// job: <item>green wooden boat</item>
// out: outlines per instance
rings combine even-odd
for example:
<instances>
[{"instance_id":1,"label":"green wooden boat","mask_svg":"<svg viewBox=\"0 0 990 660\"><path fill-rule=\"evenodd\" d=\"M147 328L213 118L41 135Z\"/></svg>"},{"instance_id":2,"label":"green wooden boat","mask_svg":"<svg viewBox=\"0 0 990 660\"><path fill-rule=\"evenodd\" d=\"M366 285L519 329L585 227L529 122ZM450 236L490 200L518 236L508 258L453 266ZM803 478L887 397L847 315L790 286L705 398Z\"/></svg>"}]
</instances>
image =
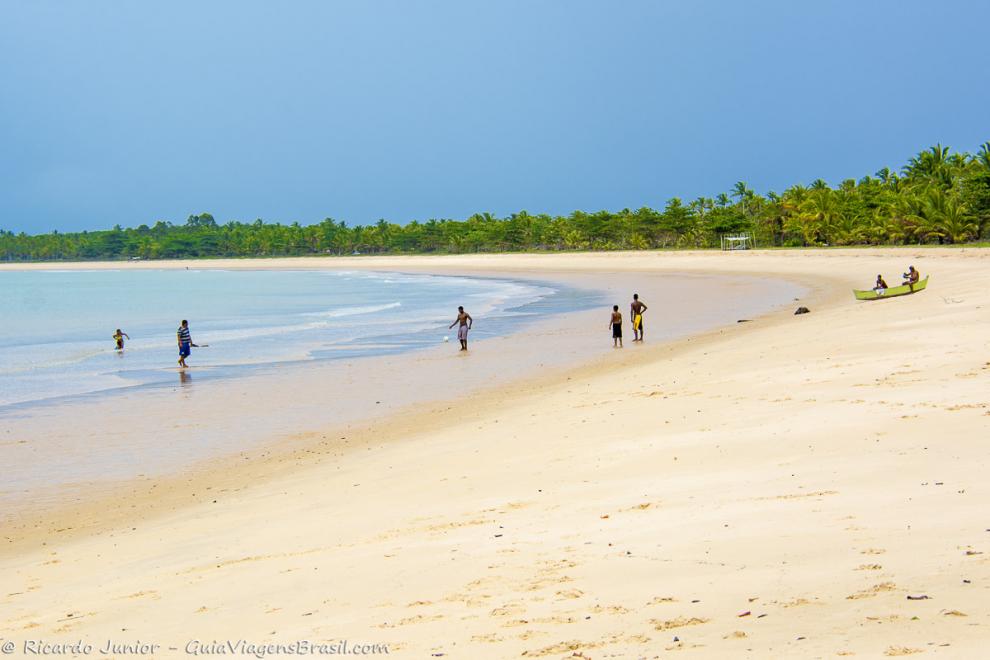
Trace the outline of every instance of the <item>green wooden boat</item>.
<instances>
[{"instance_id":1,"label":"green wooden boat","mask_svg":"<svg viewBox=\"0 0 990 660\"><path fill-rule=\"evenodd\" d=\"M912 294L923 290L927 287L928 275L914 285L902 285L888 288L879 292L872 289L868 290L853 290L856 300L876 300Z\"/></svg>"}]
</instances>

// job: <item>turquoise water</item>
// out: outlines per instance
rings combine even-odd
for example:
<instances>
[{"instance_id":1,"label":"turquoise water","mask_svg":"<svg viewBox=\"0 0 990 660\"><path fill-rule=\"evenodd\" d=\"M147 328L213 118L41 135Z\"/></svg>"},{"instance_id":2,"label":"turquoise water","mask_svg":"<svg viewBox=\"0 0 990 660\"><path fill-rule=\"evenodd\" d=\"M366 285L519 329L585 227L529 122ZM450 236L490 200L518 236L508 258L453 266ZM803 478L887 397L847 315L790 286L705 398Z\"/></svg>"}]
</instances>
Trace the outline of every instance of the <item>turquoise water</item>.
<instances>
[{"instance_id":1,"label":"turquoise water","mask_svg":"<svg viewBox=\"0 0 990 660\"><path fill-rule=\"evenodd\" d=\"M249 371L253 365L379 355L416 349L456 338L447 328L460 304L477 319L473 339L505 333L539 314L586 308L595 302L594 296L549 285L498 279L345 271L189 270L0 271L0 349L5 357L0 365L0 407L173 381L177 355L175 333L181 319L188 319L194 343L210 345L193 351L188 363L201 374L229 377ZM115 350L111 336L118 327L130 336L122 353Z\"/></svg>"}]
</instances>

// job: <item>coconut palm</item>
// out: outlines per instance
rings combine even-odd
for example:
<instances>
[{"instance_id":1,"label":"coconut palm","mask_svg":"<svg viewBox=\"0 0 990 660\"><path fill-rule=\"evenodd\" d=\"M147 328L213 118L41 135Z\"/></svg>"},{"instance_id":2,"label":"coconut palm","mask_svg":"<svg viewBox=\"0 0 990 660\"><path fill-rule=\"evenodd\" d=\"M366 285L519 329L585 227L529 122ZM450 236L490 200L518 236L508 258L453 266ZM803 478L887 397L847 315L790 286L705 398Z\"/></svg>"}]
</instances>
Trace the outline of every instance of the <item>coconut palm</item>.
<instances>
[{"instance_id":1,"label":"coconut palm","mask_svg":"<svg viewBox=\"0 0 990 660\"><path fill-rule=\"evenodd\" d=\"M742 181L738 181L733 187L731 195L732 197L736 197L740 203L747 199L751 198L754 192L748 187L746 183Z\"/></svg>"},{"instance_id":2,"label":"coconut palm","mask_svg":"<svg viewBox=\"0 0 990 660\"><path fill-rule=\"evenodd\" d=\"M813 188L800 205L798 217L800 230L805 244L819 244L827 242L829 238L829 230L841 220L842 212L836 195L827 187L822 188Z\"/></svg>"},{"instance_id":3,"label":"coconut palm","mask_svg":"<svg viewBox=\"0 0 990 660\"><path fill-rule=\"evenodd\" d=\"M937 187L929 186L916 194L906 193L901 196L906 227L909 234L919 242L926 242L936 238L941 243L945 236L940 229L939 223L946 207L946 197L944 192Z\"/></svg>"},{"instance_id":4,"label":"coconut palm","mask_svg":"<svg viewBox=\"0 0 990 660\"><path fill-rule=\"evenodd\" d=\"M978 153L975 158L975 161L988 171L990 171L990 140L981 145Z\"/></svg>"},{"instance_id":5,"label":"coconut palm","mask_svg":"<svg viewBox=\"0 0 990 660\"><path fill-rule=\"evenodd\" d=\"M961 203L954 199L948 199L937 218L939 233L950 242L955 243L964 242L975 235L978 230L978 226Z\"/></svg>"},{"instance_id":6,"label":"coconut palm","mask_svg":"<svg viewBox=\"0 0 990 660\"><path fill-rule=\"evenodd\" d=\"M911 158L903 170L906 176L921 182L947 187L952 185L952 174L951 169L953 162L949 157L950 148L937 144Z\"/></svg>"}]
</instances>

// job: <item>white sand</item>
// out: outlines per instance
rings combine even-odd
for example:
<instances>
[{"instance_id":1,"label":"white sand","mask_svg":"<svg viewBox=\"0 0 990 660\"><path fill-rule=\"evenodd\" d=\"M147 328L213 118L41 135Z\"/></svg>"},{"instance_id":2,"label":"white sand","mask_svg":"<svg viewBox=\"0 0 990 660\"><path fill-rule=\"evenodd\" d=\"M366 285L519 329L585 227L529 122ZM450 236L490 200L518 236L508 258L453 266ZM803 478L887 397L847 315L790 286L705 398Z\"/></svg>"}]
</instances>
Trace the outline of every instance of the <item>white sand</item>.
<instances>
[{"instance_id":1,"label":"white sand","mask_svg":"<svg viewBox=\"0 0 990 660\"><path fill-rule=\"evenodd\" d=\"M690 271L767 274L820 283L804 317L785 311L674 344L627 347L610 368L591 366L403 415L349 439L346 447L315 437L307 448L230 472L153 483L154 495L99 502L46 522L0 558L0 637L10 640L150 641L182 651L189 640L386 642L397 657L665 657L667 649L698 657L808 657L937 653L942 657L979 657L990 644L990 529L987 439L990 435L990 296L986 289L988 250L849 250L710 254L692 253L359 259L360 268L595 273ZM927 292L871 304L854 302L848 288L869 285L878 271L891 280L911 263L932 277ZM651 309L647 329L663 324L663 310ZM276 260L264 264L283 267L316 260ZM98 530L73 536L61 530L79 526Z\"/></svg>"}]
</instances>

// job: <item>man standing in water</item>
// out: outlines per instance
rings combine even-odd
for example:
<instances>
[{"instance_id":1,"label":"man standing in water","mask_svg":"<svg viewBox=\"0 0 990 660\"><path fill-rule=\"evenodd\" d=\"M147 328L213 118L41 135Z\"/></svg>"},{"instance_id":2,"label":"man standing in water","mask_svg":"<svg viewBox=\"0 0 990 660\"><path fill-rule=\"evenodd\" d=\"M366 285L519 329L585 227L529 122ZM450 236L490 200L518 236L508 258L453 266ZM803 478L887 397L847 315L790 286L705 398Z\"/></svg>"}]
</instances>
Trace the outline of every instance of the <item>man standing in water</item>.
<instances>
[{"instance_id":1,"label":"man standing in water","mask_svg":"<svg viewBox=\"0 0 990 660\"><path fill-rule=\"evenodd\" d=\"M630 307L634 336L633 341L643 341L643 314L648 308L644 303L640 301L637 293L634 293L632 302Z\"/></svg>"},{"instance_id":2,"label":"man standing in water","mask_svg":"<svg viewBox=\"0 0 990 660\"><path fill-rule=\"evenodd\" d=\"M177 331L177 340L179 352L178 364L182 369L187 367L185 360L191 353L191 347L198 347L192 342L187 320L182 320L180 326Z\"/></svg>"},{"instance_id":3,"label":"man standing in water","mask_svg":"<svg viewBox=\"0 0 990 660\"><path fill-rule=\"evenodd\" d=\"M622 348L622 332L621 328L622 322L622 317L618 305L613 305L613 309L610 320L610 326L612 330L613 344L613 348Z\"/></svg>"},{"instance_id":4,"label":"man standing in water","mask_svg":"<svg viewBox=\"0 0 990 660\"><path fill-rule=\"evenodd\" d=\"M454 325L459 323L458 336L461 346L460 350L465 351L467 350L467 343L468 331L472 328L473 320L469 314L465 312L463 306L459 306L457 318L450 325L448 329L452 329Z\"/></svg>"}]
</instances>

